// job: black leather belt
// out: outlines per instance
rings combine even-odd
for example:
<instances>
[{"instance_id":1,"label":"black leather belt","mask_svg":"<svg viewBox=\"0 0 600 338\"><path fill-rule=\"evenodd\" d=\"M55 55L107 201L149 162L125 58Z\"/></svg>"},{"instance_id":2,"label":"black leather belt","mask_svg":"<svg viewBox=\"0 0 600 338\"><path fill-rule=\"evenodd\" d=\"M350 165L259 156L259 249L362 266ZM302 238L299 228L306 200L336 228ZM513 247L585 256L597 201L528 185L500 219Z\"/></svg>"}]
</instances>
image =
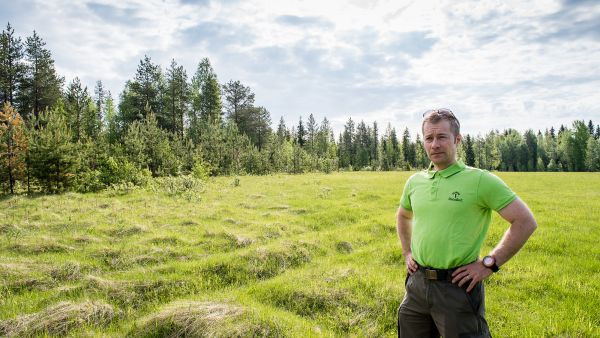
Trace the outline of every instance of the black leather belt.
<instances>
[{"instance_id":1,"label":"black leather belt","mask_svg":"<svg viewBox=\"0 0 600 338\"><path fill-rule=\"evenodd\" d=\"M451 281L452 279L452 273L457 269L436 269L427 267L423 267L419 266L419 270L421 270L424 274L425 279L434 280L444 280Z\"/></svg>"}]
</instances>

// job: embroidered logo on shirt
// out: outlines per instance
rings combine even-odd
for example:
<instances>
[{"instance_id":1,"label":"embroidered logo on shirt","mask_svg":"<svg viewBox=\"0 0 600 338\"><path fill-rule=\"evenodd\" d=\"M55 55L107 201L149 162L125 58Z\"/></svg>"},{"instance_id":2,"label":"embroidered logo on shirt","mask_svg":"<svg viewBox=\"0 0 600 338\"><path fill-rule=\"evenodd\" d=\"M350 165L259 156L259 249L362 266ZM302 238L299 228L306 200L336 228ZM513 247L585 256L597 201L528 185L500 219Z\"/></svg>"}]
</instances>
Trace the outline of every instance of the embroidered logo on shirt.
<instances>
[{"instance_id":1,"label":"embroidered logo on shirt","mask_svg":"<svg viewBox=\"0 0 600 338\"><path fill-rule=\"evenodd\" d=\"M460 201L464 200L460 197L460 192L459 192L456 191L451 193L449 198L448 199L448 200L455 201Z\"/></svg>"}]
</instances>

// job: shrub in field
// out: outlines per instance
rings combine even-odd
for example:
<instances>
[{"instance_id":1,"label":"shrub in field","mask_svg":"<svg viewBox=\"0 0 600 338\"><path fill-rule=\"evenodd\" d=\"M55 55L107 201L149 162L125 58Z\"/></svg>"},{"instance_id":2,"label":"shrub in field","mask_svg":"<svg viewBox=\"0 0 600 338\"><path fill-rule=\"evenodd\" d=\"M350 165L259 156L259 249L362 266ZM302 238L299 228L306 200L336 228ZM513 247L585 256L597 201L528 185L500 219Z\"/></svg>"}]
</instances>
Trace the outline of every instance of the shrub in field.
<instances>
[{"instance_id":1,"label":"shrub in field","mask_svg":"<svg viewBox=\"0 0 600 338\"><path fill-rule=\"evenodd\" d=\"M208 178L210 174L210 170L201 160L197 160L194 164L192 170L192 176L197 179L204 181L206 181Z\"/></svg>"},{"instance_id":2,"label":"shrub in field","mask_svg":"<svg viewBox=\"0 0 600 338\"><path fill-rule=\"evenodd\" d=\"M110 156L100 163L100 181L107 186L124 183L131 183L138 186L145 186L151 177L151 172L147 169L139 169L131 162L125 159Z\"/></svg>"},{"instance_id":3,"label":"shrub in field","mask_svg":"<svg viewBox=\"0 0 600 338\"><path fill-rule=\"evenodd\" d=\"M48 308L40 312L21 316L14 319L0 321L0 335L8 337L19 337L43 335L64 335L73 329L85 325L90 325L99 326L109 324L118 314L111 305L102 302L94 301L87 301L80 303L66 302L62 302Z\"/></svg>"},{"instance_id":4,"label":"shrub in field","mask_svg":"<svg viewBox=\"0 0 600 338\"><path fill-rule=\"evenodd\" d=\"M280 337L284 335L281 328L272 322L261 318L249 310L242 307L223 303L188 301L180 301L168 305L159 312L142 319L135 325L129 335L135 337Z\"/></svg>"},{"instance_id":5,"label":"shrub in field","mask_svg":"<svg viewBox=\"0 0 600 338\"><path fill-rule=\"evenodd\" d=\"M106 186L102 181L102 173L97 170L87 170L83 172L76 175L72 183L72 186L74 190L81 193L94 192L99 191L105 188Z\"/></svg>"},{"instance_id":6,"label":"shrub in field","mask_svg":"<svg viewBox=\"0 0 600 338\"><path fill-rule=\"evenodd\" d=\"M170 196L178 196L189 197L196 196L204 191L204 185L202 181L189 175L185 176L165 177L156 178L152 183L151 189L157 192L163 192Z\"/></svg>"}]
</instances>

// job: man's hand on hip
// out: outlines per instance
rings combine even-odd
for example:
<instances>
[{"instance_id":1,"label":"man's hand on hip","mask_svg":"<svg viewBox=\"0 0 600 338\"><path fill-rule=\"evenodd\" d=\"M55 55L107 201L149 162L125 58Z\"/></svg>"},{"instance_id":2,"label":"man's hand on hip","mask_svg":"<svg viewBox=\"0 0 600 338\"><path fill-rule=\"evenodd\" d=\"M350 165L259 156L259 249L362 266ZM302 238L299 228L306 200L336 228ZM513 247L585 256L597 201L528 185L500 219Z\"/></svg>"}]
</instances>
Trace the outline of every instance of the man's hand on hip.
<instances>
[{"instance_id":1,"label":"man's hand on hip","mask_svg":"<svg viewBox=\"0 0 600 338\"><path fill-rule=\"evenodd\" d=\"M492 273L491 269L485 267L480 259L478 260L470 264L461 267L455 270L452 274L452 283L458 284L459 287L461 287L467 283L470 283L466 291L469 292L475 287L478 282L482 281Z\"/></svg>"},{"instance_id":2,"label":"man's hand on hip","mask_svg":"<svg viewBox=\"0 0 600 338\"><path fill-rule=\"evenodd\" d=\"M405 263L409 274L411 274L411 275L417 271L419 266L418 265L413 259L412 257L412 253L408 252L410 253L405 253L403 254L405 258Z\"/></svg>"}]
</instances>

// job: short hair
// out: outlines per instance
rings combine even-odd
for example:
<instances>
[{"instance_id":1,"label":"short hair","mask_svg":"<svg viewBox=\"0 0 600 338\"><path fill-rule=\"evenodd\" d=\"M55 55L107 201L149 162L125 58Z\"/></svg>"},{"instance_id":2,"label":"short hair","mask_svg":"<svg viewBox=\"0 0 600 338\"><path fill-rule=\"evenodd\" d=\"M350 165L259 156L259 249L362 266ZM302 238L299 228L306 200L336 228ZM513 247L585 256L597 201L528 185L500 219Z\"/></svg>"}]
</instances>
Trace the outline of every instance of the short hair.
<instances>
[{"instance_id":1,"label":"short hair","mask_svg":"<svg viewBox=\"0 0 600 338\"><path fill-rule=\"evenodd\" d=\"M439 121L446 120L450 123L451 130L455 136L460 135L460 123L456 117L450 109L442 108L429 110L423 113L422 132L424 132L424 126L426 122L433 123L438 123Z\"/></svg>"}]
</instances>

